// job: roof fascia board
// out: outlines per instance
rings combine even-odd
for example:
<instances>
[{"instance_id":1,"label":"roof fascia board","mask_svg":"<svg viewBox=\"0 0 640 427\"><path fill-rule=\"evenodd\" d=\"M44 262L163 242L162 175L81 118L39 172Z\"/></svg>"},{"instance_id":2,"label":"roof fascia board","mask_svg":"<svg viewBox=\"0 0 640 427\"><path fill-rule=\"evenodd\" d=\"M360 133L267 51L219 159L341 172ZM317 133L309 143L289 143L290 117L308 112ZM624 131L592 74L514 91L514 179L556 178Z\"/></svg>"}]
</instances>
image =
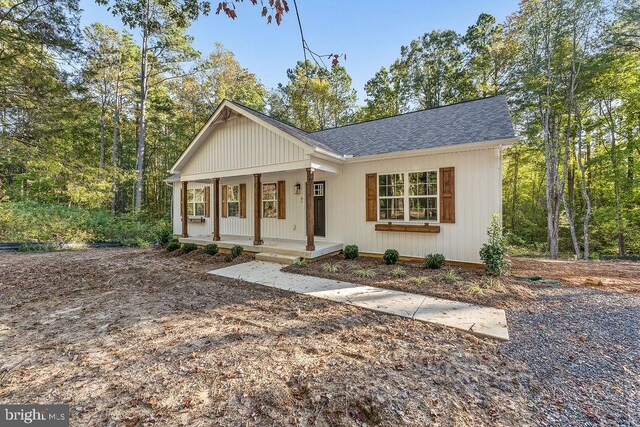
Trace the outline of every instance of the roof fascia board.
<instances>
[{"instance_id":1,"label":"roof fascia board","mask_svg":"<svg viewBox=\"0 0 640 427\"><path fill-rule=\"evenodd\" d=\"M362 156L352 157L346 158L346 163L353 163L392 159L427 155L444 154L482 149L492 148L500 146L506 147L512 145L517 142L517 138L508 138L504 139L469 143L443 147L435 147L418 150L412 150Z\"/></svg>"}]
</instances>

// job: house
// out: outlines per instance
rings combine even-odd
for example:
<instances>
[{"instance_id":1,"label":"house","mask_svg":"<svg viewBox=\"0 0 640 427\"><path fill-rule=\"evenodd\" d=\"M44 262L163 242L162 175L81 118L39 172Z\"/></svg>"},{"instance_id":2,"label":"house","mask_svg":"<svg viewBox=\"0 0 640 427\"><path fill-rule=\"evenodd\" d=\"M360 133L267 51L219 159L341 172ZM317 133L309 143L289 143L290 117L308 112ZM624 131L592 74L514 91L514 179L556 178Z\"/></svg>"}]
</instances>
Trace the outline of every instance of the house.
<instances>
[{"instance_id":1,"label":"house","mask_svg":"<svg viewBox=\"0 0 640 427\"><path fill-rule=\"evenodd\" d=\"M249 252L262 253L263 258L275 254L313 258L341 250L346 244L357 244L363 254L380 254L392 247L405 257L423 257L428 253L441 253L452 262L477 263L492 215L501 212L501 150L516 141L505 97L496 96L308 133L230 100L223 101L172 167L168 184L173 186L173 229L180 241L202 245L215 242L224 249L239 244Z\"/></svg>"}]
</instances>

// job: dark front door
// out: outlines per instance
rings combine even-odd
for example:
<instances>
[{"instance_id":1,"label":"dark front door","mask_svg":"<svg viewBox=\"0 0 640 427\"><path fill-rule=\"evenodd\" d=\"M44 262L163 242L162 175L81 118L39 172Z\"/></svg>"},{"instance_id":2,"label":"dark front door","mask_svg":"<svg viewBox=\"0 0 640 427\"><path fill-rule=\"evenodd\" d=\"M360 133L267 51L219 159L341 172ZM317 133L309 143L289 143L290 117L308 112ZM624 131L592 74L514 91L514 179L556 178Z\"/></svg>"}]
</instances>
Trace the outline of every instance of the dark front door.
<instances>
[{"instance_id":1,"label":"dark front door","mask_svg":"<svg viewBox=\"0 0 640 427\"><path fill-rule=\"evenodd\" d=\"M319 182L314 182L314 235L323 237L326 236L325 219L325 197L326 189L324 180Z\"/></svg>"}]
</instances>

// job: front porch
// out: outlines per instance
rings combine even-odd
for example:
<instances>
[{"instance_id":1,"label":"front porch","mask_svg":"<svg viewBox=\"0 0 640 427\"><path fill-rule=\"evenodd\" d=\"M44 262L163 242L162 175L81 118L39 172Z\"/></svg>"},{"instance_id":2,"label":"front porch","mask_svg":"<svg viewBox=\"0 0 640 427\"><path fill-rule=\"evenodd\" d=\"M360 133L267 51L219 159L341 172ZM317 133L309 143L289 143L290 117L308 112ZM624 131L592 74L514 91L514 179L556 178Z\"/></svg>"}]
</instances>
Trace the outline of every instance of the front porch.
<instances>
[{"instance_id":1,"label":"front porch","mask_svg":"<svg viewBox=\"0 0 640 427\"><path fill-rule=\"evenodd\" d=\"M246 252L255 253L259 253L263 252L267 253L299 257L307 259L312 259L338 252L343 249L343 243L323 241L315 240L315 250L307 250L307 242L302 240L264 238L263 243L259 245L254 245L252 237L246 236L221 235L219 241L213 241L213 235L197 236L183 237L179 238L179 243L193 243L203 246L212 243L216 243L219 248L229 249L233 246L238 245L242 246Z\"/></svg>"}]
</instances>

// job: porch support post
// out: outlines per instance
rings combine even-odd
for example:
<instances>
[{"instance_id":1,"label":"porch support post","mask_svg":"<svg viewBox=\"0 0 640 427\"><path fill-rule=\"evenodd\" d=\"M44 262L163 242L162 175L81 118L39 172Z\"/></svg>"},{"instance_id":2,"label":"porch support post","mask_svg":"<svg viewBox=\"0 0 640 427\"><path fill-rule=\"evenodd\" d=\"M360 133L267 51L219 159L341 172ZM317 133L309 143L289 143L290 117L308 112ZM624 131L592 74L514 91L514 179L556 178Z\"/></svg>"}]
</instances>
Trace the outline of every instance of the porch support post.
<instances>
[{"instance_id":1,"label":"porch support post","mask_svg":"<svg viewBox=\"0 0 640 427\"><path fill-rule=\"evenodd\" d=\"M181 237L188 237L187 224L188 224L187 211L187 204L188 196L187 198L188 186L188 182L184 181L183 180L182 185L181 198L182 196L181 205L181 212L182 230Z\"/></svg>"},{"instance_id":2,"label":"porch support post","mask_svg":"<svg viewBox=\"0 0 640 427\"><path fill-rule=\"evenodd\" d=\"M220 178L213 178L213 194L214 192L213 198L214 208L213 213L214 211L213 224L213 241L220 241L220 197L219 184Z\"/></svg>"},{"instance_id":3,"label":"porch support post","mask_svg":"<svg viewBox=\"0 0 640 427\"><path fill-rule=\"evenodd\" d=\"M306 251L315 251L314 236L314 168L306 168L307 175L306 184L306 232L307 238Z\"/></svg>"},{"instance_id":4,"label":"porch support post","mask_svg":"<svg viewBox=\"0 0 640 427\"><path fill-rule=\"evenodd\" d=\"M254 237L253 245L260 245L264 242L261 238L261 207L262 203L261 196L261 174L254 174Z\"/></svg>"}]
</instances>

